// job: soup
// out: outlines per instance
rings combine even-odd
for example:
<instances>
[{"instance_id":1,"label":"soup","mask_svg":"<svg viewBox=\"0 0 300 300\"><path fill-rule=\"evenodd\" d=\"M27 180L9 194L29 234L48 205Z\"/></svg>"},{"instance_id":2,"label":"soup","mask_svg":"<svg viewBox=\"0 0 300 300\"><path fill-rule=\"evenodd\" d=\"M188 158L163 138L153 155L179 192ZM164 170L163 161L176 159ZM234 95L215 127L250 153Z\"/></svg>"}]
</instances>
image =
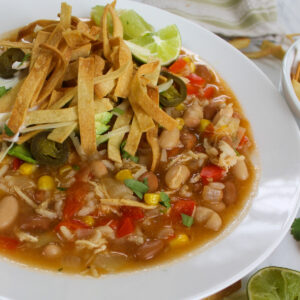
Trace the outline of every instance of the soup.
<instances>
[{"instance_id":1,"label":"soup","mask_svg":"<svg viewBox=\"0 0 300 300\"><path fill-rule=\"evenodd\" d=\"M241 212L253 186L256 173L249 159L254 146L249 124L232 92L214 70L193 54L182 49L176 61L166 66L161 66L158 60L143 64L134 60L128 47L123 40L122 27L113 5L106 5L102 18L105 25L108 12L112 16L114 27L110 35L106 26L97 26L91 21L71 17L71 8L63 2L59 21L39 20L20 29L15 39L0 42L3 52L0 57L0 77L18 79L12 90L4 89L0 102L2 120L0 182L0 248L3 255L26 264L59 271L98 276L102 274L143 267L176 258L217 237Z\"/></svg>"}]
</instances>

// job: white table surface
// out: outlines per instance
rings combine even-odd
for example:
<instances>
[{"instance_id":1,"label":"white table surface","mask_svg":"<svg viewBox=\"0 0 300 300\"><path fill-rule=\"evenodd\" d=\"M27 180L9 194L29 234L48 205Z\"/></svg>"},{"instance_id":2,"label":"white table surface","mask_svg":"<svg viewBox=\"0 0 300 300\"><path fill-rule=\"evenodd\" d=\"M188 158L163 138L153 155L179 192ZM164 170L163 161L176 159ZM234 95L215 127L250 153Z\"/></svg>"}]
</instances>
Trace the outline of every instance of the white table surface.
<instances>
[{"instance_id":1,"label":"white table surface","mask_svg":"<svg viewBox=\"0 0 300 300\"><path fill-rule=\"evenodd\" d=\"M276 250L257 268L243 280L244 285L249 276L257 270L267 266L279 266L299 270L300 272L300 242L296 242L289 232ZM300 0L277 0L278 6L278 19L286 33L300 33L300 19L299 15L300 9ZM276 87L279 88L281 65L281 61L273 58L262 58L264 59L253 60L256 65L268 76ZM178 6L183 5L180 2L185 0L177 0ZM152 1L146 0L135 0L148 3ZM300 129L300 120L296 120L299 127ZM298 213L298 217L300 217L300 210Z\"/></svg>"}]
</instances>

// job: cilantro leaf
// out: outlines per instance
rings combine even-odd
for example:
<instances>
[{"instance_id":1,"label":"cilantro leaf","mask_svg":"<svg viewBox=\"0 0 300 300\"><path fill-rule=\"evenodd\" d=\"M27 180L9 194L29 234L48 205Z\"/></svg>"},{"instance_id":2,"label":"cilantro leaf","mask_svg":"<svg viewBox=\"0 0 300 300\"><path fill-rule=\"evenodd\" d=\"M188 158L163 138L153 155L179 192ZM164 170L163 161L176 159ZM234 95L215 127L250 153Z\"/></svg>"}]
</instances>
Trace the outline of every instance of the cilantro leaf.
<instances>
[{"instance_id":1,"label":"cilantro leaf","mask_svg":"<svg viewBox=\"0 0 300 300\"><path fill-rule=\"evenodd\" d=\"M4 130L7 136L11 137L14 136L14 132L5 124L4 126Z\"/></svg>"},{"instance_id":2,"label":"cilantro leaf","mask_svg":"<svg viewBox=\"0 0 300 300\"><path fill-rule=\"evenodd\" d=\"M0 89L0 97L1 97L7 93L10 89L11 88L7 89L5 86L1 86Z\"/></svg>"},{"instance_id":3,"label":"cilantro leaf","mask_svg":"<svg viewBox=\"0 0 300 300\"><path fill-rule=\"evenodd\" d=\"M117 107L114 108L110 111L119 115L123 115L124 114L124 110L121 109Z\"/></svg>"},{"instance_id":4,"label":"cilantro leaf","mask_svg":"<svg viewBox=\"0 0 300 300\"><path fill-rule=\"evenodd\" d=\"M171 206L170 202L170 198L169 198L168 194L167 194L163 192L161 192L160 195L161 202L160 203L167 208L170 208Z\"/></svg>"},{"instance_id":5,"label":"cilantro leaf","mask_svg":"<svg viewBox=\"0 0 300 300\"><path fill-rule=\"evenodd\" d=\"M25 55L22 60L19 66L19 67L22 66L24 62L29 60L31 56L31 55L32 54L29 53L25 54Z\"/></svg>"},{"instance_id":6,"label":"cilantro leaf","mask_svg":"<svg viewBox=\"0 0 300 300\"><path fill-rule=\"evenodd\" d=\"M80 168L78 165L73 165L72 168L77 171L81 169Z\"/></svg>"},{"instance_id":7,"label":"cilantro leaf","mask_svg":"<svg viewBox=\"0 0 300 300\"><path fill-rule=\"evenodd\" d=\"M291 233L293 236L295 240L300 241L300 218L296 218L293 223L291 227Z\"/></svg>"},{"instance_id":8,"label":"cilantro leaf","mask_svg":"<svg viewBox=\"0 0 300 300\"><path fill-rule=\"evenodd\" d=\"M149 190L148 185L146 185L146 184L134 179L126 179L125 181L124 179L124 184L129 188L141 199L143 199L143 195Z\"/></svg>"},{"instance_id":9,"label":"cilantro leaf","mask_svg":"<svg viewBox=\"0 0 300 300\"><path fill-rule=\"evenodd\" d=\"M57 190L62 191L66 191L67 189L68 188L61 187L57 187Z\"/></svg>"},{"instance_id":10,"label":"cilantro leaf","mask_svg":"<svg viewBox=\"0 0 300 300\"><path fill-rule=\"evenodd\" d=\"M123 158L132 160L133 162L138 163L139 159L137 156L133 156L129 154L129 153L124 150L124 148L126 144L126 140L125 140L121 143L120 147L121 153Z\"/></svg>"},{"instance_id":11,"label":"cilantro leaf","mask_svg":"<svg viewBox=\"0 0 300 300\"><path fill-rule=\"evenodd\" d=\"M183 225L185 225L187 227L191 227L193 223L194 222L193 217L190 216L183 213L181 213L182 221Z\"/></svg>"}]
</instances>

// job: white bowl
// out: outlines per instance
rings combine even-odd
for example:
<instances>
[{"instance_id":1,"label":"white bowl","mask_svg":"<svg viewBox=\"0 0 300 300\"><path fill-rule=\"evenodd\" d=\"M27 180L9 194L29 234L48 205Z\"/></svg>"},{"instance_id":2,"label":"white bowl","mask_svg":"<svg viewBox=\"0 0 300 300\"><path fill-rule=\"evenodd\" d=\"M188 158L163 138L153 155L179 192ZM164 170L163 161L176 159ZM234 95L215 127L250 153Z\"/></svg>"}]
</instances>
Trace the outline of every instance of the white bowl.
<instances>
[{"instance_id":1,"label":"white bowl","mask_svg":"<svg viewBox=\"0 0 300 300\"><path fill-rule=\"evenodd\" d=\"M282 65L281 84L281 90L291 109L297 118L300 118L300 101L296 95L296 94L292 85L291 76L292 69L295 64L295 62L299 62L300 60L300 39L295 42L294 42L285 55Z\"/></svg>"},{"instance_id":2,"label":"white bowl","mask_svg":"<svg viewBox=\"0 0 300 300\"><path fill-rule=\"evenodd\" d=\"M275 249L289 229L299 207L300 181L300 138L297 126L284 100L266 76L248 59L237 50L215 35L190 21L153 7L139 3L123 0L118 3L118 7L134 9L158 29L174 23L179 27L182 37L183 46L198 54L210 64L226 81L235 93L251 123L261 160L261 177L258 191L246 216L238 226L224 238L203 251L195 251L182 260L141 271L105 276L98 279L76 276L68 276L60 273L46 272L23 267L5 260L0 260L0 299L23 300L41 300L122 299L141 299L145 300L162 299L200 299L214 293L246 275L257 266ZM1 31L7 31L39 18L55 18L60 6L60 0L28 0L24 1L10 0L0 9ZM73 6L74 16L88 16L92 6L104 2L100 0L68 0Z\"/></svg>"}]
</instances>

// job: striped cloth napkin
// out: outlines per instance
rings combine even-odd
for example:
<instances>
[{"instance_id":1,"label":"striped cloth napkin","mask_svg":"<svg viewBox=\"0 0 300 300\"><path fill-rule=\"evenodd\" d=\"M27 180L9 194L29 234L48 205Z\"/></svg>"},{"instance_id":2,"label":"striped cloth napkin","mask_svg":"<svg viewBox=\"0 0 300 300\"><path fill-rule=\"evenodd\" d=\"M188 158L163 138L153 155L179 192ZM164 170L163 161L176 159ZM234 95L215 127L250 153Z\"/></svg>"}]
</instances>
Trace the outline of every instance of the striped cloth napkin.
<instances>
[{"instance_id":1,"label":"striped cloth napkin","mask_svg":"<svg viewBox=\"0 0 300 300\"><path fill-rule=\"evenodd\" d=\"M159 7L173 13L194 21L198 23L209 30L221 35L228 37L238 36L259 37L282 34L283 31L277 20L277 9L276 0L136 0L142 2Z\"/></svg>"}]
</instances>

